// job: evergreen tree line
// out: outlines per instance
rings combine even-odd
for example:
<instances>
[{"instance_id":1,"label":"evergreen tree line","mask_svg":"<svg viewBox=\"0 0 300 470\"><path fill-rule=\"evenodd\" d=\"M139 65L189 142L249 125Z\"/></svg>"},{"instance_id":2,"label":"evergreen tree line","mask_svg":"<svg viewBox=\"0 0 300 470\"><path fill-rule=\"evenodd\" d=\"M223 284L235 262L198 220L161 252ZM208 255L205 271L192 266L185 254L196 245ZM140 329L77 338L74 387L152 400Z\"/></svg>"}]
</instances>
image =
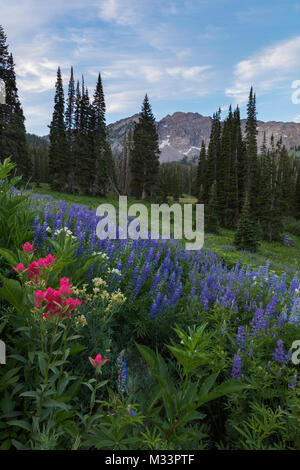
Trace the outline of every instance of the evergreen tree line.
<instances>
[{"instance_id":1,"label":"evergreen tree line","mask_svg":"<svg viewBox=\"0 0 300 470\"><path fill-rule=\"evenodd\" d=\"M179 163L171 162L167 162L160 165L158 176L158 198L164 202L167 202L169 196L172 196L174 200L177 200L185 194L190 195L192 192L192 187L195 176L195 167L183 165Z\"/></svg>"},{"instance_id":2,"label":"evergreen tree line","mask_svg":"<svg viewBox=\"0 0 300 470\"><path fill-rule=\"evenodd\" d=\"M26 140L25 121L20 101L18 95L18 91L16 83L15 66L13 56L8 50L7 39L2 26L0 24L0 79L5 83L5 102L0 104L0 160L2 161L7 157L12 156L12 161L16 163L18 173L23 175L27 180L31 173L31 163Z\"/></svg>"},{"instance_id":3,"label":"evergreen tree line","mask_svg":"<svg viewBox=\"0 0 300 470\"><path fill-rule=\"evenodd\" d=\"M139 199L152 199L157 198L159 190L158 184L158 180L160 168L159 158L160 154L159 143L159 137L157 132L155 120L147 94L146 94L142 104L139 120L126 130L123 140L122 154L116 164L116 172L119 190L121 194L130 195Z\"/></svg>"},{"instance_id":4,"label":"evergreen tree line","mask_svg":"<svg viewBox=\"0 0 300 470\"><path fill-rule=\"evenodd\" d=\"M82 81L75 84L73 67L71 71L66 102L64 96L63 82L60 68L58 68L55 89L54 108L52 120L50 127L49 165L50 181L52 189L74 193L97 195L104 195L111 190L116 190L116 180L114 162L106 128L105 113L106 109L101 77L99 73L93 98L91 101L82 76Z\"/></svg>"},{"instance_id":5,"label":"evergreen tree line","mask_svg":"<svg viewBox=\"0 0 300 470\"><path fill-rule=\"evenodd\" d=\"M239 107L234 110L230 107L228 115L222 125L220 118L221 110L214 113L209 144L207 151L203 141L198 161L196 181L194 194L207 206L207 220L210 219L209 226L212 231L216 231L218 226L231 229L237 229L236 238L240 232L239 224L242 224L249 237L255 239L250 249L255 249L258 239L262 237L270 242L279 239L282 229L282 220L284 215L292 215L300 219L300 166L296 164L296 160L290 156L281 139L275 144L273 135L268 146L265 138L261 149L258 151L257 140L256 97L251 87L247 109L247 116L245 137L242 136ZM235 243L241 246L241 240Z\"/></svg>"},{"instance_id":6,"label":"evergreen tree line","mask_svg":"<svg viewBox=\"0 0 300 470\"><path fill-rule=\"evenodd\" d=\"M32 169L32 173L31 175L32 179L38 186L42 183L49 183L49 172L48 149L48 142L43 138L30 134L26 134L28 149L31 160Z\"/></svg>"}]
</instances>

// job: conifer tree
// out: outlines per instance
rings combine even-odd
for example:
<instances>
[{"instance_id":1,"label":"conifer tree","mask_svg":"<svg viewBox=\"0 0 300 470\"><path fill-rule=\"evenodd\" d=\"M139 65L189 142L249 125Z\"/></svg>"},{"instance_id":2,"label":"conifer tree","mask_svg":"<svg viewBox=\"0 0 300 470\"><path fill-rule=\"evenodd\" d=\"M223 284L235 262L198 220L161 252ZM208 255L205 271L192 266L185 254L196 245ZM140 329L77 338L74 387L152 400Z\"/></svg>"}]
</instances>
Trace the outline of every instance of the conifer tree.
<instances>
[{"instance_id":1,"label":"conifer tree","mask_svg":"<svg viewBox=\"0 0 300 470\"><path fill-rule=\"evenodd\" d=\"M216 183L214 183L211 187L210 192L209 203L205 207L205 227L204 227L206 232L217 234L219 232L218 227L218 212L217 196Z\"/></svg>"},{"instance_id":2,"label":"conifer tree","mask_svg":"<svg viewBox=\"0 0 300 470\"><path fill-rule=\"evenodd\" d=\"M73 67L71 67L71 71L68 90L68 96L67 100L65 117L68 148L69 171L68 178L68 188L71 193L73 193L75 188L75 171L76 167L75 163L74 146L74 123L75 115L74 117L75 109L75 87L74 78Z\"/></svg>"},{"instance_id":3,"label":"conifer tree","mask_svg":"<svg viewBox=\"0 0 300 470\"><path fill-rule=\"evenodd\" d=\"M80 84L77 80L75 95L74 112L74 123L73 138L72 157L73 165L72 172L71 177L72 175L72 189L71 187L72 192L79 192L79 165L78 163L80 159L81 151L81 135L80 131L81 119L81 97Z\"/></svg>"},{"instance_id":4,"label":"conifer tree","mask_svg":"<svg viewBox=\"0 0 300 470\"><path fill-rule=\"evenodd\" d=\"M257 229L256 224L251 217L250 208L247 192L246 195L242 211L235 234L234 240L234 244L238 250L245 250L253 252L257 250L258 243L256 229Z\"/></svg>"},{"instance_id":5,"label":"conifer tree","mask_svg":"<svg viewBox=\"0 0 300 470\"><path fill-rule=\"evenodd\" d=\"M256 212L260 222L263 238L268 239L271 237L274 211L274 196L272 192L274 189L274 179L273 156L270 150L267 147L266 136L265 133L261 150L259 172L260 176L259 183L259 191L256 203L257 208Z\"/></svg>"},{"instance_id":6,"label":"conifer tree","mask_svg":"<svg viewBox=\"0 0 300 470\"><path fill-rule=\"evenodd\" d=\"M217 155L216 168L217 196L218 212L218 216L221 226L230 227L229 212L229 187L230 181L231 159L233 155L233 116L231 107L230 105L229 113L227 118L224 122L221 139L221 149L219 154Z\"/></svg>"},{"instance_id":7,"label":"conifer tree","mask_svg":"<svg viewBox=\"0 0 300 470\"><path fill-rule=\"evenodd\" d=\"M197 168L196 187L195 196L198 197L198 198L201 203L202 199L203 191L205 178L206 166L206 151L204 139L202 139L200 154L199 155Z\"/></svg>"},{"instance_id":8,"label":"conifer tree","mask_svg":"<svg viewBox=\"0 0 300 470\"><path fill-rule=\"evenodd\" d=\"M159 168L159 170L157 182L157 195L158 201L162 203L166 203L168 200L168 196L170 196L171 178L171 174L169 165L165 163L162 163Z\"/></svg>"},{"instance_id":9,"label":"conifer tree","mask_svg":"<svg viewBox=\"0 0 300 470\"><path fill-rule=\"evenodd\" d=\"M153 115L147 94L144 99L140 116L139 122L135 123L133 135L133 146L130 157L131 183L131 190L132 194L143 199L149 196L152 197L155 195L158 171L159 171L159 156L160 154L158 136L155 123L155 119Z\"/></svg>"},{"instance_id":10,"label":"conifer tree","mask_svg":"<svg viewBox=\"0 0 300 470\"><path fill-rule=\"evenodd\" d=\"M77 164L78 172L78 176L77 178L79 190L81 194L88 194L92 192L92 178L93 178L95 169L94 164L93 139L93 129L91 129L93 118L93 110L90 105L89 97L87 88L85 86L84 77L82 77L82 84L80 106L79 133L78 137L79 143L79 156Z\"/></svg>"},{"instance_id":11,"label":"conifer tree","mask_svg":"<svg viewBox=\"0 0 300 470\"><path fill-rule=\"evenodd\" d=\"M25 121L22 108L19 100L16 82L15 67L12 54L8 54L8 47L6 43L6 36L1 25L0 27L0 79L4 81L6 92L6 99L5 104L0 104L0 159L3 159L11 155L13 160L17 165L17 172L23 175L27 180L31 173L31 162L28 150L26 138Z\"/></svg>"},{"instance_id":12,"label":"conifer tree","mask_svg":"<svg viewBox=\"0 0 300 470\"><path fill-rule=\"evenodd\" d=\"M257 128L256 105L256 96L253 90L251 86L247 108L246 135L247 168L247 189L249 199L250 209L254 216L256 213L255 203L258 193L258 172L257 139Z\"/></svg>"},{"instance_id":13,"label":"conifer tree","mask_svg":"<svg viewBox=\"0 0 300 470\"><path fill-rule=\"evenodd\" d=\"M1 25L0 26L0 78L4 83L6 88L7 75L8 57L8 47L6 43L7 38ZM6 141L6 131L8 119L8 115L7 108L6 104L0 104L0 157L2 161L8 155L6 150L5 150L7 146Z\"/></svg>"},{"instance_id":14,"label":"conifer tree","mask_svg":"<svg viewBox=\"0 0 300 470\"><path fill-rule=\"evenodd\" d=\"M63 85L60 67L59 66L57 73L57 79L55 87L56 89L54 101L54 110L50 127L50 133L49 137L50 141L49 154L49 169L51 178L50 183L53 190L64 190L67 186L67 177L69 169L68 164L68 148L66 132L64 106L64 96Z\"/></svg>"},{"instance_id":15,"label":"conifer tree","mask_svg":"<svg viewBox=\"0 0 300 470\"><path fill-rule=\"evenodd\" d=\"M118 186L122 195L126 195L129 194L130 182L130 177L129 158L131 149L131 145L132 135L131 128L129 128L124 135L122 149L122 154L118 166Z\"/></svg>"},{"instance_id":16,"label":"conifer tree","mask_svg":"<svg viewBox=\"0 0 300 470\"><path fill-rule=\"evenodd\" d=\"M245 165L245 153L241 129L239 108L237 107L232 116L231 137L231 151L229 169L228 194L227 205L227 226L230 228L236 228L241 208L241 202L244 197L244 177L243 169Z\"/></svg>"},{"instance_id":17,"label":"conifer tree","mask_svg":"<svg viewBox=\"0 0 300 470\"><path fill-rule=\"evenodd\" d=\"M280 145L278 150L279 154L279 160L278 167L280 190L280 209L282 214L287 216L292 215L293 209L293 198L294 174L293 159L290 157L286 148L282 143L282 139L280 139Z\"/></svg>"},{"instance_id":18,"label":"conifer tree","mask_svg":"<svg viewBox=\"0 0 300 470\"><path fill-rule=\"evenodd\" d=\"M295 213L294 211L295 218L299 220L300 218L300 165L298 164L297 176L296 180L295 195Z\"/></svg>"},{"instance_id":19,"label":"conifer tree","mask_svg":"<svg viewBox=\"0 0 300 470\"><path fill-rule=\"evenodd\" d=\"M220 158L221 142L221 125L220 120L221 110L219 109L213 116L210 138L208 149L205 176L202 200L203 204L208 204L209 200L210 189L216 179L217 175L217 162Z\"/></svg>"},{"instance_id":20,"label":"conifer tree","mask_svg":"<svg viewBox=\"0 0 300 470\"><path fill-rule=\"evenodd\" d=\"M238 214L240 214L242 209L243 202L245 198L246 187L247 179L247 162L246 147L243 139L241 127L240 112L238 105L234 113L234 150L236 154L237 170L238 201Z\"/></svg>"},{"instance_id":21,"label":"conifer tree","mask_svg":"<svg viewBox=\"0 0 300 470\"><path fill-rule=\"evenodd\" d=\"M106 128L105 114L106 108L101 76L99 73L94 95L93 106L95 118L94 135L94 148L95 170L93 193L96 194L100 194L104 195L107 189L110 168L107 159L110 159L110 151L108 147L108 142Z\"/></svg>"}]
</instances>

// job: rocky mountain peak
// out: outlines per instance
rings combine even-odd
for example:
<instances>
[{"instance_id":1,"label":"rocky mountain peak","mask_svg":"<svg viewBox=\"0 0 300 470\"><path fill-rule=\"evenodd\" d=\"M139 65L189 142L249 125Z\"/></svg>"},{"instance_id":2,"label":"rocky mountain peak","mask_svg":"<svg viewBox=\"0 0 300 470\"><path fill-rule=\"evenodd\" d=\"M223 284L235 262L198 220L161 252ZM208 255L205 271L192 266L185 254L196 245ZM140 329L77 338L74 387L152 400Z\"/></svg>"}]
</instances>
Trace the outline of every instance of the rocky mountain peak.
<instances>
[{"instance_id":1,"label":"rocky mountain peak","mask_svg":"<svg viewBox=\"0 0 300 470\"><path fill-rule=\"evenodd\" d=\"M204 116L198 113L177 111L171 115L167 115L157 122L157 128L161 153L160 162L173 161L178 161L186 157L191 160L199 155L202 139L204 139L207 148L211 129L212 118ZM268 122L258 121L258 148L262 145L264 133L265 133L268 141L273 133L276 142L281 136L285 145L288 149L296 146L300 146L300 123L268 121ZM119 155L122 151L122 143L125 132L137 122L139 118L139 113L132 116L118 121L108 126L110 139L113 151ZM241 120L242 131L245 132L245 128L246 120Z\"/></svg>"}]
</instances>

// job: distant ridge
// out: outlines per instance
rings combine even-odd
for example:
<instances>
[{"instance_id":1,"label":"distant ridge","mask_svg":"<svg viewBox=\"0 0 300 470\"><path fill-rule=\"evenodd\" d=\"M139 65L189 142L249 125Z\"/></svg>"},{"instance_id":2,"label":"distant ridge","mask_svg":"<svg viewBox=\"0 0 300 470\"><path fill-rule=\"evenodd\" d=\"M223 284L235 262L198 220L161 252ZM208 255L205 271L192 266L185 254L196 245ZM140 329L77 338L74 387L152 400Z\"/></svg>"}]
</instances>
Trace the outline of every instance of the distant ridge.
<instances>
[{"instance_id":1,"label":"distant ridge","mask_svg":"<svg viewBox=\"0 0 300 470\"><path fill-rule=\"evenodd\" d=\"M206 146L208 146L212 119L197 113L187 112L175 112L174 114L166 116L157 122L157 127L159 138L161 153L160 162L177 161L181 160L185 157L191 159L199 154L202 139L204 139ZM262 146L264 132L266 133L267 141L269 142L271 135L274 134L275 143L282 137L284 145L289 149L295 147L300 146L300 123L268 121L268 122L258 121L258 147ZM121 153L124 134L129 127L133 127L133 123L139 119L139 114L134 115L120 120L107 126L113 151L117 154ZM241 120L242 130L244 133L246 120Z\"/></svg>"}]
</instances>

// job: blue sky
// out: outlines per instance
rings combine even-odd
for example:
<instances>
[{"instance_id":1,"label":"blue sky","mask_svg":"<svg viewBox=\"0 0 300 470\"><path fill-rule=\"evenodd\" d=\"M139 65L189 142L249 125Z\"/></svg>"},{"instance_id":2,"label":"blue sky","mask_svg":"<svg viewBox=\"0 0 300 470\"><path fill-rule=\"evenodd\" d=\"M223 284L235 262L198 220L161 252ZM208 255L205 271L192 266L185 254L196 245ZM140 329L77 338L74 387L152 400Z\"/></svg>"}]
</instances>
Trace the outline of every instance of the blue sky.
<instances>
[{"instance_id":1,"label":"blue sky","mask_svg":"<svg viewBox=\"0 0 300 470\"><path fill-rule=\"evenodd\" d=\"M203 115L211 115L221 105L225 117L229 104L240 104L242 117L245 116L247 97L252 84L257 94L258 118L262 120L276 120L300 122L300 104L293 103L292 92L298 98L297 89L300 85L300 2L285 0L266 0L246 2L230 0L124 0L0 0L1 22L8 37L8 43L16 61L17 82L26 118L27 131L43 135L47 134L52 112L56 72L59 64L62 69L65 87L68 83L70 66L74 66L76 79L83 74L91 96L99 70L102 75L107 107L107 123L138 113L145 93L149 95L153 110L157 120L176 111L197 112Z\"/></svg>"}]
</instances>

